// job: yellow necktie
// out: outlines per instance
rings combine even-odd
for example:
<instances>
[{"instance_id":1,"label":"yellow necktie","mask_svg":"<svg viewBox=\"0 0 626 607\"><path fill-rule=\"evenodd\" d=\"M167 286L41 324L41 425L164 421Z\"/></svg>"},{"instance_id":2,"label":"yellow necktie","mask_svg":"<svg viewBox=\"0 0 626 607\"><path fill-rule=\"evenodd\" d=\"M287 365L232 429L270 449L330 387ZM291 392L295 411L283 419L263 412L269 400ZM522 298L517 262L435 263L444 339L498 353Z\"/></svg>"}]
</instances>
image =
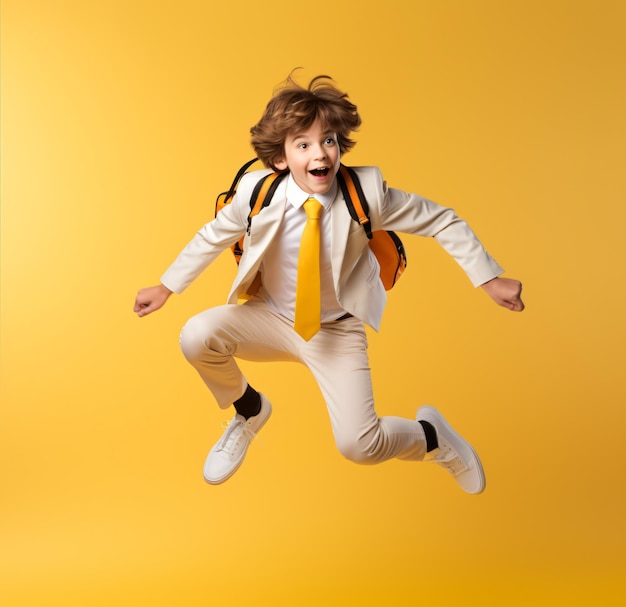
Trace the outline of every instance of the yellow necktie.
<instances>
[{"instance_id":1,"label":"yellow necktie","mask_svg":"<svg viewBox=\"0 0 626 607\"><path fill-rule=\"evenodd\" d=\"M318 331L320 327L321 304L320 281L320 223L319 219L323 208L321 204L313 198L309 198L304 204L304 208L307 214L307 221L301 239L298 261L298 275L296 291L296 300L294 329L308 342Z\"/></svg>"}]
</instances>

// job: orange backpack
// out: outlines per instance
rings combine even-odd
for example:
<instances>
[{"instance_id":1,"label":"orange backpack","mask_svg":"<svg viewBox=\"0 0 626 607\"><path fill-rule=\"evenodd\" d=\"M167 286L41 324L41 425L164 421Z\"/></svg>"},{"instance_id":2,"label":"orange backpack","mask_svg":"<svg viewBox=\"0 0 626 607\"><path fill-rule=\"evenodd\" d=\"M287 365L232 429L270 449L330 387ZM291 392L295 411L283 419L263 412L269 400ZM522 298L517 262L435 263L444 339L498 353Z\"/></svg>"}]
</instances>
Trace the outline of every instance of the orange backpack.
<instances>
[{"instance_id":1,"label":"orange backpack","mask_svg":"<svg viewBox=\"0 0 626 607\"><path fill-rule=\"evenodd\" d=\"M369 208L356 173L352 168L340 165L337 180L352 218L362 225L369 240L369 245L380 265L380 278L386 290L391 290L406 268L407 260L403 243L394 231L372 230L368 214ZM249 234L252 218L269 204L280 182L288 175L289 171L269 173L258 181L251 195L247 229ZM216 201L215 214L233 201L239 181L251 166L259 159L254 158L241 167L228 191L219 194ZM237 263L239 263L243 250L243 238L231 247Z\"/></svg>"}]
</instances>

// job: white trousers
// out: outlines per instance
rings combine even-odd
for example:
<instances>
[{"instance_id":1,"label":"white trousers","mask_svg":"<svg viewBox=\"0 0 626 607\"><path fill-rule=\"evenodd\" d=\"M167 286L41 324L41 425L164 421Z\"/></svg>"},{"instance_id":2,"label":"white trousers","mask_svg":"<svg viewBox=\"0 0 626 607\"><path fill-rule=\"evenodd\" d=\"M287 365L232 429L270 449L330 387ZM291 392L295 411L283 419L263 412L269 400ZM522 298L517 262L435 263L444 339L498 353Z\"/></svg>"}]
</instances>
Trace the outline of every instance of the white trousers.
<instances>
[{"instance_id":1,"label":"white trousers","mask_svg":"<svg viewBox=\"0 0 626 607\"><path fill-rule=\"evenodd\" d=\"M308 343L298 335L289 321L276 313L261 298L254 298L242 305L223 305L205 311L191 318L181 332L181 348L186 358L198 372L221 408L225 409L242 396L248 384L235 359L263 362L274 361L289 361L303 363L313 373L326 402L336 443L341 453L350 460L364 464L374 464L393 458L408 460L422 460L427 450L423 428L417 421L393 416L378 417L375 412L365 330L362 322L353 317L342 320L323 324L321 329Z\"/></svg>"}]
</instances>

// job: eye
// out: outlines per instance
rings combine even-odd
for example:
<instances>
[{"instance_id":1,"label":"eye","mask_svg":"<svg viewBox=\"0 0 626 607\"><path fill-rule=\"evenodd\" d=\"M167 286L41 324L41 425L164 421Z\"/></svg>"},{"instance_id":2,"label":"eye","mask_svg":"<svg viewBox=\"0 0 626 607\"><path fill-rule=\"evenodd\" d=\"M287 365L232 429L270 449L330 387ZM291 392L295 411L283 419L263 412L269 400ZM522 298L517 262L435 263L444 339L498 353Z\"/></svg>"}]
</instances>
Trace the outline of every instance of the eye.
<instances>
[{"instance_id":1,"label":"eye","mask_svg":"<svg viewBox=\"0 0 626 607\"><path fill-rule=\"evenodd\" d=\"M305 143L300 143L299 145L298 143L298 148L304 150L309 146Z\"/></svg>"},{"instance_id":2,"label":"eye","mask_svg":"<svg viewBox=\"0 0 626 607\"><path fill-rule=\"evenodd\" d=\"M327 145L333 145L335 144L335 140L333 138L329 137L325 139L324 144Z\"/></svg>"}]
</instances>

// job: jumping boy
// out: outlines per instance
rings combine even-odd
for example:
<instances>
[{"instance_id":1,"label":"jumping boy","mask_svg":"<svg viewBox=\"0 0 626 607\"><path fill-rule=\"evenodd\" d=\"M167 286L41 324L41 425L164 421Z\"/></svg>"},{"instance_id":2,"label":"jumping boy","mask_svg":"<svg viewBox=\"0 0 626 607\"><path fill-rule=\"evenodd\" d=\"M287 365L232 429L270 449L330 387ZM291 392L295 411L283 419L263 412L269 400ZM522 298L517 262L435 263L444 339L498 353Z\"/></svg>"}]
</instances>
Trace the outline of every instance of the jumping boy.
<instances>
[{"instance_id":1,"label":"jumping boy","mask_svg":"<svg viewBox=\"0 0 626 607\"><path fill-rule=\"evenodd\" d=\"M355 145L350 136L362 123L356 107L326 76L318 76L304 89L291 78L271 98L259 122L251 129L253 150L269 170L250 172L241 181L234 200L199 231L161 278L161 284L138 291L134 310L141 318L163 306L171 293L180 293L224 250L245 236L243 253L227 304L204 311L189 320L181 332L181 347L187 360L192 364L223 410L234 404L235 416L207 457L204 468L205 481L214 485L224 482L241 466L250 443L271 416L271 401L248 384L234 359L257 361L294 361L306 365L315 377L326 402L336 443L343 456L357 463L374 464L393 458L434 463L449 471L467 493L480 493L486 485L481 462L470 444L454 431L438 411L428 406L418 409L415 421L393 416L377 417L374 406L364 323L378 331L386 299L378 264L362 227L351 218L336 180L341 157ZM377 167L355 168L367 201L372 229L434 237L465 271L474 286L481 286L496 303L515 311L522 311L521 282L500 276L504 271L488 254L467 224L452 211L422 197L387 187ZM252 190L263 175L273 171L289 171L266 207L248 223ZM312 246L314 269L299 267ZM236 303L245 294L248 298L244 304Z\"/></svg>"}]
</instances>

